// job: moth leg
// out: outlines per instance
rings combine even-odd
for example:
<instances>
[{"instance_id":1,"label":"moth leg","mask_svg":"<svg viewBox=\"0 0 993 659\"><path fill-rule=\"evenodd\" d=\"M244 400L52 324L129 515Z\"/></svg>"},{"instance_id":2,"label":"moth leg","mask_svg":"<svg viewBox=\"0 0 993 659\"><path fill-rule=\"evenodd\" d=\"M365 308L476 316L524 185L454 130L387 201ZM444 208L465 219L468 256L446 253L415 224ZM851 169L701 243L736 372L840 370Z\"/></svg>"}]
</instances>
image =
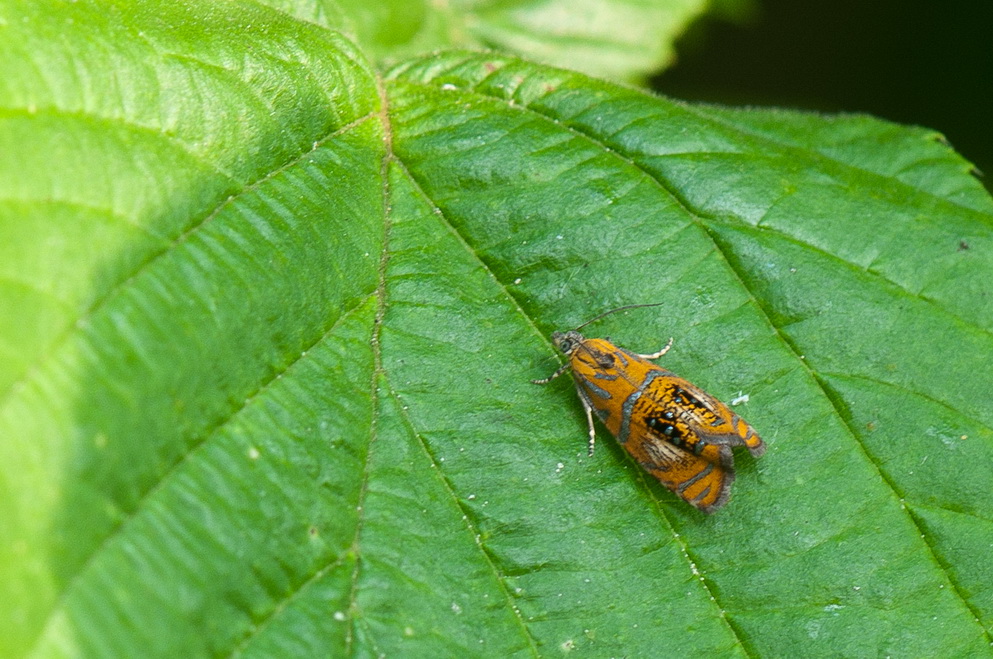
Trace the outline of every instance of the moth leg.
<instances>
[{"instance_id":1,"label":"moth leg","mask_svg":"<svg viewBox=\"0 0 993 659\"><path fill-rule=\"evenodd\" d=\"M588 456L592 457L594 453L595 441L595 431L592 414L592 407L583 400L582 401L585 409L589 430Z\"/></svg>"},{"instance_id":2,"label":"moth leg","mask_svg":"<svg viewBox=\"0 0 993 659\"><path fill-rule=\"evenodd\" d=\"M533 380L531 382L534 384L546 384L554 379L558 377L563 373L569 368L570 364L568 361L566 364L564 364L558 369L550 376L546 378Z\"/></svg>"},{"instance_id":3,"label":"moth leg","mask_svg":"<svg viewBox=\"0 0 993 659\"><path fill-rule=\"evenodd\" d=\"M654 353L650 354L638 354L639 357L646 359L656 359L667 353L672 346L673 342L673 338L670 338L667 344L660 350Z\"/></svg>"}]
</instances>

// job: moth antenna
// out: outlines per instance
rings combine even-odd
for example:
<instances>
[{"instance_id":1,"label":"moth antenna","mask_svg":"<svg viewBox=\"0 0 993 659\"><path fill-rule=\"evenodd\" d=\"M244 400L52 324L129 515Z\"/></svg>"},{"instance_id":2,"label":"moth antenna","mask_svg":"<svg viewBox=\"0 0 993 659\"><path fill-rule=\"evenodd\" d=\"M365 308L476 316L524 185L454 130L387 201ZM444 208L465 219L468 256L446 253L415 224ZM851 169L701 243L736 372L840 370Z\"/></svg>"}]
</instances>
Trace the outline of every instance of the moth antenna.
<instances>
[{"instance_id":1,"label":"moth antenna","mask_svg":"<svg viewBox=\"0 0 993 659\"><path fill-rule=\"evenodd\" d=\"M657 303L635 304L618 307L604 312L590 320L589 320L573 329L578 330L594 322L614 313L630 309L637 308L661 306L665 303Z\"/></svg>"}]
</instances>

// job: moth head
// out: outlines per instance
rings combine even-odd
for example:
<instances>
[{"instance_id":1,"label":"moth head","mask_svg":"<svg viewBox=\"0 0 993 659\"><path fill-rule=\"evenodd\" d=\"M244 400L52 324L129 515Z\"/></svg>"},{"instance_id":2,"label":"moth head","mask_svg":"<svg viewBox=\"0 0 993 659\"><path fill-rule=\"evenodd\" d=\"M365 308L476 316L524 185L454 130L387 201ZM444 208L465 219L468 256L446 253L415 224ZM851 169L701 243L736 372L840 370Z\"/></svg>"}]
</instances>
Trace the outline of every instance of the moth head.
<instances>
[{"instance_id":1,"label":"moth head","mask_svg":"<svg viewBox=\"0 0 993 659\"><path fill-rule=\"evenodd\" d=\"M563 332L554 332L551 337L554 346L566 355L569 355L576 350L581 343L586 339L578 332L574 330Z\"/></svg>"}]
</instances>

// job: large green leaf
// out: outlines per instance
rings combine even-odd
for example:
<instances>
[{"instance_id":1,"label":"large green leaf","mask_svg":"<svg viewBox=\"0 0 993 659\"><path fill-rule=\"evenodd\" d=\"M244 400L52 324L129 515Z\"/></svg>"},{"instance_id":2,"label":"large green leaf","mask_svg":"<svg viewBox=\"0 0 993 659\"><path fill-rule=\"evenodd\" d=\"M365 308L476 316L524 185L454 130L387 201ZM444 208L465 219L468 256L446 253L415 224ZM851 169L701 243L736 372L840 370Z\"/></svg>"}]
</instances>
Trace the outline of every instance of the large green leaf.
<instances>
[{"instance_id":1,"label":"large green leaf","mask_svg":"<svg viewBox=\"0 0 993 659\"><path fill-rule=\"evenodd\" d=\"M434 55L377 73L348 41L322 27L253 5L143 5L140 10L80 4L5 6L0 23L0 472L0 656L352 655L556 655L571 648L594 655L989 655L993 627L993 505L993 362L993 203L936 134L870 119L689 106L503 56L457 53ZM725 399L749 395L739 409L771 446L760 461L740 454L733 500L710 518L686 506L643 473L603 431L596 456L585 456L585 419L566 377L542 389L529 383L559 365L546 336L620 304L664 303L611 316L586 329L643 352L677 339L664 364Z\"/></svg>"}]
</instances>

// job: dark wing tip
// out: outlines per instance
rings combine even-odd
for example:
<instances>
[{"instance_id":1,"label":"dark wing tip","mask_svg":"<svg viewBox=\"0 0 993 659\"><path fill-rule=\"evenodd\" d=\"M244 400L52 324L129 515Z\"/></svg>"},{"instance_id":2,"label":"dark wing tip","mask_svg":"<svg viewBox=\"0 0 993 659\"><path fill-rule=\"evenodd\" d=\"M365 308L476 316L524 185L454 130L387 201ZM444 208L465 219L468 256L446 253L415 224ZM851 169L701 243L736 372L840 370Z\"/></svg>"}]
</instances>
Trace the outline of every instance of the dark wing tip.
<instances>
[{"instance_id":1,"label":"dark wing tip","mask_svg":"<svg viewBox=\"0 0 993 659\"><path fill-rule=\"evenodd\" d=\"M759 439L759 442L752 446L748 446L748 450L752 456L757 458L762 456L767 450L767 445Z\"/></svg>"}]
</instances>

